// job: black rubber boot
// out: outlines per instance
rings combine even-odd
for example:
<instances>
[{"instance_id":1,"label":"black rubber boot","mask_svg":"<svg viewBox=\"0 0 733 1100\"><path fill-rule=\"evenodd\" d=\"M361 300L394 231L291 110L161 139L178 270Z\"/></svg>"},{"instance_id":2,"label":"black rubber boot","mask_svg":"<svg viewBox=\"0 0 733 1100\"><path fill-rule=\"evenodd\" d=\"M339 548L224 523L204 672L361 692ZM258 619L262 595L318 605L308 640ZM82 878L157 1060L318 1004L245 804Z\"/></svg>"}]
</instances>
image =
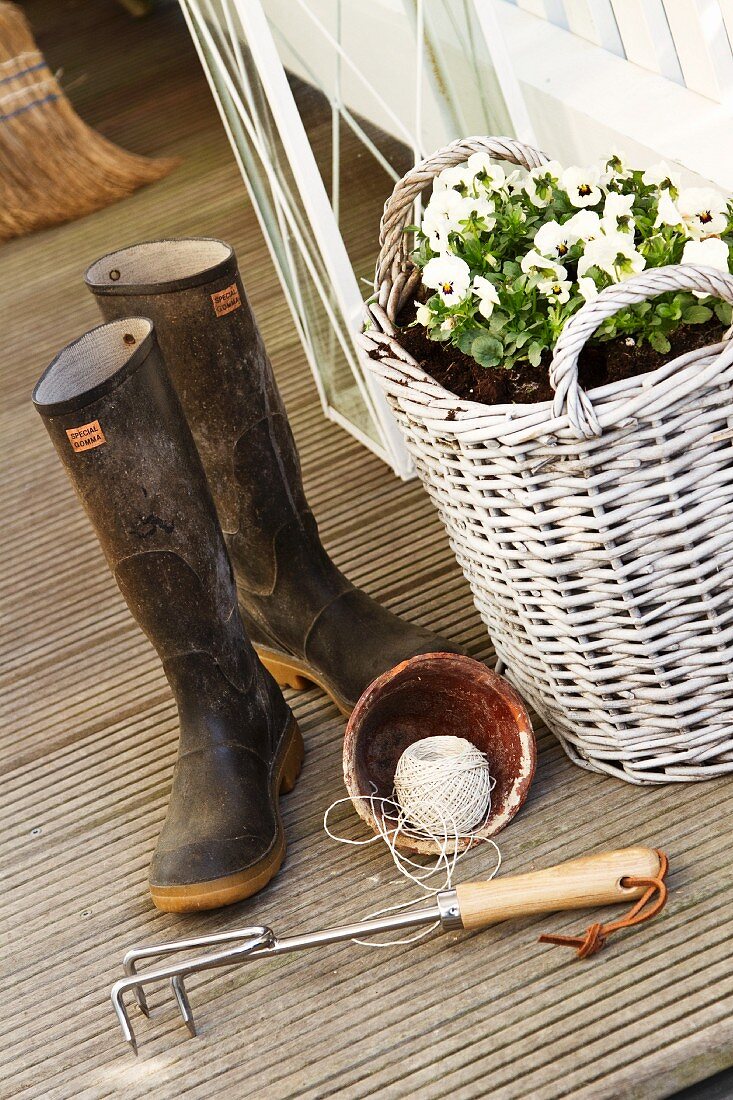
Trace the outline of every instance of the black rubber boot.
<instances>
[{"instance_id":1,"label":"black rubber boot","mask_svg":"<svg viewBox=\"0 0 733 1100\"><path fill-rule=\"evenodd\" d=\"M302 737L277 685L256 657L240 620L232 571L206 477L178 399L165 370L150 320L134 318L96 328L62 350L34 388L33 400L93 524L109 564L132 613L157 650L179 708L180 742L168 812L151 865L150 890L157 907L171 912L212 908L242 899L259 890L278 870L286 849L277 796L294 785L302 759Z\"/></svg>"},{"instance_id":2,"label":"black rubber boot","mask_svg":"<svg viewBox=\"0 0 733 1100\"><path fill-rule=\"evenodd\" d=\"M327 691L344 713L349 713L368 684L384 671L416 653L461 650L440 637L396 617L350 583L327 556L304 494L297 452L270 364L242 284L232 248L219 240L187 239L144 243L111 253L90 266L85 277L106 319L141 314L154 320L163 353L203 459L235 570L242 616L261 658L280 683L302 688L313 681Z\"/></svg>"}]
</instances>

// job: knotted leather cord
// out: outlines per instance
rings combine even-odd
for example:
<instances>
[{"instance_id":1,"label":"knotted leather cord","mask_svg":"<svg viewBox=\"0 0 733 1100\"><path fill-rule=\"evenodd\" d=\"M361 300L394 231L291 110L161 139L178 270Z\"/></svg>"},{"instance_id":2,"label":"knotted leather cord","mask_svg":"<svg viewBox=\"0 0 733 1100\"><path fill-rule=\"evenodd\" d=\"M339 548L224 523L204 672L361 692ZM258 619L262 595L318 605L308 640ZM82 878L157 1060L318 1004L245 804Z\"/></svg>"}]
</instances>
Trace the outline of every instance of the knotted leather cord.
<instances>
[{"instance_id":1,"label":"knotted leather cord","mask_svg":"<svg viewBox=\"0 0 733 1100\"><path fill-rule=\"evenodd\" d=\"M577 937L548 934L544 934L539 937L539 942L577 948L577 957L584 959L600 951L612 933L645 922L658 914L667 902L668 892L665 880L669 865L668 857L660 850L656 850L660 861L660 867L657 877L622 877L621 884L628 887L647 886L646 891L623 917L607 924L595 923L588 928L584 936Z\"/></svg>"}]
</instances>

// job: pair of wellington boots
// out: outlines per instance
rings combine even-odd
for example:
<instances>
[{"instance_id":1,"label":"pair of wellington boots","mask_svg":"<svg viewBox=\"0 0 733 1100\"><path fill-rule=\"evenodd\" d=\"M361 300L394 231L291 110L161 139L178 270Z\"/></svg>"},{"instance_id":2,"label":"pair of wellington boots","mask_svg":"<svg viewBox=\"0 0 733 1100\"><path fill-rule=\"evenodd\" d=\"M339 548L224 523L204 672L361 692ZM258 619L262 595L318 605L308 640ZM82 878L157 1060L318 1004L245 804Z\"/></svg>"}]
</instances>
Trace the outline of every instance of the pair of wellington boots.
<instances>
[{"instance_id":1,"label":"pair of wellington boots","mask_svg":"<svg viewBox=\"0 0 733 1100\"><path fill-rule=\"evenodd\" d=\"M170 912L214 908L252 895L276 873L284 857L285 843L278 795L294 787L304 754L300 732L278 685L320 685L346 715L367 685L388 668L419 652L456 651L450 643L387 612L342 575L325 552L304 494L296 449L272 370L241 282L233 249L218 240L188 239L144 243L106 255L91 266L85 276L107 322L63 349L38 382L32 398L88 514L128 607L159 653L179 710L180 740L168 812L151 865L149 886L156 907Z\"/></svg>"}]
</instances>

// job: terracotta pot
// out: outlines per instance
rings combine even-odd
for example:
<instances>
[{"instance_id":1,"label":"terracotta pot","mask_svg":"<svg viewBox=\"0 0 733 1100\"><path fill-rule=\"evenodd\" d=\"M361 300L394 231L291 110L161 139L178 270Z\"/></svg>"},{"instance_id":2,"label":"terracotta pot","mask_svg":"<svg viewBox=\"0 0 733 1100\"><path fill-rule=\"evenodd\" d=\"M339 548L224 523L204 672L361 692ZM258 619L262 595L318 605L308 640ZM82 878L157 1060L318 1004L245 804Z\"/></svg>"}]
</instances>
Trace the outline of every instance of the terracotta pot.
<instances>
[{"instance_id":1,"label":"terracotta pot","mask_svg":"<svg viewBox=\"0 0 733 1100\"><path fill-rule=\"evenodd\" d=\"M369 802L356 796L370 794L374 782L379 796L392 797L395 767L406 747L420 739L445 733L466 738L486 753L495 782L490 817L474 835L490 838L506 826L523 804L535 771L536 745L529 717L519 696L507 681L477 661L455 653L420 654L383 674L368 687L359 700L349 720L345 736L343 761L345 784L359 815L376 833L378 829ZM397 846L404 850L432 853L438 850L434 842L399 838ZM459 841L461 848L469 847L474 840Z\"/></svg>"}]
</instances>

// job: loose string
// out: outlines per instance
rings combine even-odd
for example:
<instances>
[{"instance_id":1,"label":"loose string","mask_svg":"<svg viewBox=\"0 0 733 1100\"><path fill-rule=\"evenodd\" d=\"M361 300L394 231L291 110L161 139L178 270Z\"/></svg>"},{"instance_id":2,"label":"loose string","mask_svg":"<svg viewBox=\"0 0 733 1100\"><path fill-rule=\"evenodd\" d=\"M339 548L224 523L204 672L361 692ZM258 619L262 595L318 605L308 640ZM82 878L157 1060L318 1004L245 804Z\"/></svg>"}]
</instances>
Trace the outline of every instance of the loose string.
<instances>
[{"instance_id":1,"label":"loose string","mask_svg":"<svg viewBox=\"0 0 733 1100\"><path fill-rule=\"evenodd\" d=\"M489 838L477 836L473 831L459 833L455 816L443 816L438 829L412 817L408 818L404 809L395 798L378 796L376 785L371 783L372 793L335 800L324 813L323 826L326 833L333 841L359 847L381 841L386 844L397 869L425 893L409 901L382 908L367 915L364 919L370 919L411 908L424 903L426 899L452 887L456 867L471 847L460 850L458 845L464 840L491 845L496 853L496 864L484 878L489 881L496 875L501 865L501 853L495 842ZM357 798L368 803L378 831L373 837L356 840L334 833L329 825L329 816L336 807L346 803L350 804ZM418 863L396 847L400 837L415 840L431 840L438 848L437 856L430 864ZM353 942L369 947L401 946L419 941L429 935L441 925L438 919L415 935L393 940L371 941L355 938ZM427 882L443 869L443 876L438 886ZM488 804L482 820L486 822L491 812L490 790Z\"/></svg>"}]
</instances>

